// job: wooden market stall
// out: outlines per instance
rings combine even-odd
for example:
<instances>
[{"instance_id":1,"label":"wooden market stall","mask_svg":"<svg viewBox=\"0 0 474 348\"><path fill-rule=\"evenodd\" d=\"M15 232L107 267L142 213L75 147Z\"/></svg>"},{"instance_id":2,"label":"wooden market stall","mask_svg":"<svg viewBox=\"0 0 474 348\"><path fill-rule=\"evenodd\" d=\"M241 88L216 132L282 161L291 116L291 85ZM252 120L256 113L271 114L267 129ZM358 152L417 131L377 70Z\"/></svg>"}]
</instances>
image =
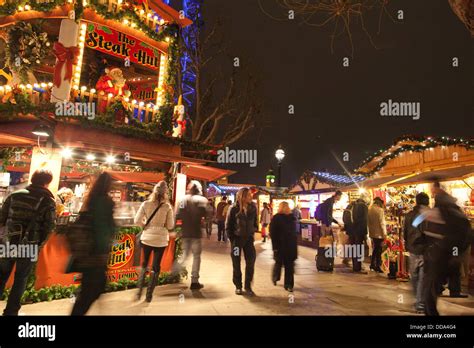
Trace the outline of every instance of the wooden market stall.
<instances>
[{"instance_id":1,"label":"wooden market stall","mask_svg":"<svg viewBox=\"0 0 474 348\"><path fill-rule=\"evenodd\" d=\"M369 177L358 186L352 185L342 189L346 191L366 190L373 198L377 196L383 199L386 203L386 208L387 229L400 244L400 248L404 251L402 230L404 215L414 207L416 193L424 192L431 196L430 185L434 180L440 181L445 190L457 199L457 203L464 210L474 227L474 141L470 139L443 137L406 136L396 140L393 145L386 149L381 150L365 160L355 173ZM464 268L464 275L470 274L470 278L465 277L471 291L474 289L474 280L472 276L474 268L474 247L466 253L466 260ZM406 276L404 262L399 262L400 277ZM399 257L407 253L398 253Z\"/></svg>"},{"instance_id":2,"label":"wooden market stall","mask_svg":"<svg viewBox=\"0 0 474 348\"><path fill-rule=\"evenodd\" d=\"M298 240L301 245L317 248L319 245L319 238L321 234L321 223L314 218L315 213L317 206L333 195L336 190L341 190L345 187L351 184L358 185L366 178L358 174L353 176L323 172L306 171L294 185L290 187L289 192L295 199L295 203L301 207L302 214L301 235L299 235ZM335 204L333 214L335 219L342 222L342 214L344 209L351 199L349 195L343 194L341 200ZM336 237L339 232L339 227L333 223Z\"/></svg>"},{"instance_id":3,"label":"wooden market stall","mask_svg":"<svg viewBox=\"0 0 474 348\"><path fill-rule=\"evenodd\" d=\"M50 188L62 206L56 233L52 234L41 252L37 266L36 287L74 284L77 280L77 274L64 274L68 253L62 230L74 221L92 179L98 173L108 171L115 180L113 197L116 202L115 219L119 227L111 252L108 275L111 282L125 277L134 280L141 255L135 251L135 236L139 229L132 224L134 212L156 182L166 179L173 189L173 198L176 202L183 195L189 178L204 181L217 180L234 172L208 166L214 157L215 147L185 140L186 124L185 109L180 96L178 37L180 30L192 22L161 1L82 0L0 1L0 72L0 206L9 193L28 184L30 174L40 168L52 170L54 178ZM173 261L175 249L172 239L162 262L162 271L167 273ZM75 204L62 198L71 195ZM193 153L196 157L188 157L183 154Z\"/></svg>"}]
</instances>

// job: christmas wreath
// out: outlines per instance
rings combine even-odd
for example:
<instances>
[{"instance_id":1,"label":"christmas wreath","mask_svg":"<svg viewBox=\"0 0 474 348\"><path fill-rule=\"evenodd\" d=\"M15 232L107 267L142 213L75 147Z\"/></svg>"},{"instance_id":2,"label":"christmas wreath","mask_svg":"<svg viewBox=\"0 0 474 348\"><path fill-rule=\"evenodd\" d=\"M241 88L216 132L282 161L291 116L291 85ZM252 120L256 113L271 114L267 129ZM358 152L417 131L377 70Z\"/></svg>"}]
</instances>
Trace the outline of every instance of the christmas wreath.
<instances>
[{"instance_id":1,"label":"christmas wreath","mask_svg":"<svg viewBox=\"0 0 474 348\"><path fill-rule=\"evenodd\" d=\"M47 33L41 32L41 28L38 25L26 22L19 22L10 29L8 33L8 48L6 52L7 64L13 72L17 74L21 82L26 83L28 82L28 73L35 67L39 66L50 51L50 44Z\"/></svg>"}]
</instances>

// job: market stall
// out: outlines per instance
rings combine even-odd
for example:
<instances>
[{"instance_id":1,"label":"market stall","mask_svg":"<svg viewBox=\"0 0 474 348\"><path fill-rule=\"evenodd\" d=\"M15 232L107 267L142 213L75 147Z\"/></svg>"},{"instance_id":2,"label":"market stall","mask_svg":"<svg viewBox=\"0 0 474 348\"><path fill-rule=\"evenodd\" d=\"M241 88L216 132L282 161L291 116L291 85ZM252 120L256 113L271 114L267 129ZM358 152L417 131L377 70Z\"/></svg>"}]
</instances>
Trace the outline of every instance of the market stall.
<instances>
[{"instance_id":1,"label":"market stall","mask_svg":"<svg viewBox=\"0 0 474 348\"><path fill-rule=\"evenodd\" d=\"M27 186L31 175L36 169L49 169L54 175L49 189L57 196L58 226L41 251L36 271L36 288L52 285L69 285L77 282L77 274L63 274L69 254L63 233L75 219L94 177L105 170L115 179L112 195L116 205L114 216L118 228L111 250L108 275L109 281L115 282L125 278L136 279L140 256L135 235L141 230L132 224L136 211L158 181L166 179L172 191L170 197L176 202L184 195L187 180L193 178L204 181L216 180L233 172L206 166L215 151L215 147L185 140L186 125L184 104L179 94L179 72L178 32L192 22L161 1L140 2L109 0L44 0L27 2L0 1L0 125L0 205L9 193ZM172 239L162 261L162 270L165 275L174 259L175 245ZM184 153L197 155L185 158Z\"/></svg>"},{"instance_id":2,"label":"market stall","mask_svg":"<svg viewBox=\"0 0 474 348\"><path fill-rule=\"evenodd\" d=\"M384 254L386 272L389 267L389 261L397 262L397 275L399 279L407 279L406 261L404 257L408 255L404 248L402 229L405 214L414 207L416 193L424 192L431 196L430 186L434 179L440 182L446 191L457 199L457 203L466 213L474 226L473 206L474 202L473 190L474 184L474 141L457 138L408 136L396 140L391 147L379 151L369 158L355 171L360 174L370 177L357 187L353 185L343 188L347 191L365 190L373 198L377 196L383 199L386 204L386 210L387 230L389 235ZM472 254L470 258L471 265L464 267L464 274L471 274L474 267ZM474 279L470 278L469 283L469 288L474 289Z\"/></svg>"},{"instance_id":3,"label":"market stall","mask_svg":"<svg viewBox=\"0 0 474 348\"><path fill-rule=\"evenodd\" d=\"M342 190L342 188L351 184L355 185L363 181L365 178L359 175L353 176L335 174L324 172L316 172L306 171L300 178L297 183L290 188L289 193L294 197L296 204L300 206L303 219L301 222L301 235L299 235L298 240L301 245L308 246L316 249L319 245L319 240L321 228L321 223L314 218L315 213L317 206L333 195L336 190ZM340 201L334 204L333 215L336 220L342 222L342 216L344 209L348 204L350 200L350 194L344 193ZM340 231L339 226L332 224L336 237Z\"/></svg>"}]
</instances>

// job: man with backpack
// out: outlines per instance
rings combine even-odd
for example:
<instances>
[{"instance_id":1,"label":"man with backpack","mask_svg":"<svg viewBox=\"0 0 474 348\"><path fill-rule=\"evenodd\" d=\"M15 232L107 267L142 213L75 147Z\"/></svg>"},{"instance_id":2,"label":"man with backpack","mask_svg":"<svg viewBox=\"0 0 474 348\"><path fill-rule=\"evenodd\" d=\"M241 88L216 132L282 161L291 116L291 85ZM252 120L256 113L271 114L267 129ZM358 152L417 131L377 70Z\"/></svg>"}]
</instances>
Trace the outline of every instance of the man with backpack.
<instances>
[{"instance_id":1,"label":"man with backpack","mask_svg":"<svg viewBox=\"0 0 474 348\"><path fill-rule=\"evenodd\" d=\"M321 227L322 231L321 232L322 236L332 235L331 225L333 222L339 225L341 224L338 221L334 219L333 214L333 208L334 204L340 200L342 196L342 192L338 190L335 194L326 200L317 207L315 215L316 219L322 223Z\"/></svg>"},{"instance_id":2,"label":"man with backpack","mask_svg":"<svg viewBox=\"0 0 474 348\"><path fill-rule=\"evenodd\" d=\"M31 184L24 189L12 193L5 201L0 214L0 226L4 226L5 230L2 237L3 243L7 243L18 246L27 244L38 246L37 250L39 255L40 247L44 244L48 235L55 227L56 209L55 200L53 194L49 191L48 187L54 177L50 171L42 170L38 170L32 175ZM0 297L3 296L6 283L12 271L14 266L16 266L14 281L3 315L8 315L17 316L21 307L20 300L26 288L28 277L34 267L35 263L31 258L22 257L22 254L14 258L4 258L0 259Z\"/></svg>"}]
</instances>

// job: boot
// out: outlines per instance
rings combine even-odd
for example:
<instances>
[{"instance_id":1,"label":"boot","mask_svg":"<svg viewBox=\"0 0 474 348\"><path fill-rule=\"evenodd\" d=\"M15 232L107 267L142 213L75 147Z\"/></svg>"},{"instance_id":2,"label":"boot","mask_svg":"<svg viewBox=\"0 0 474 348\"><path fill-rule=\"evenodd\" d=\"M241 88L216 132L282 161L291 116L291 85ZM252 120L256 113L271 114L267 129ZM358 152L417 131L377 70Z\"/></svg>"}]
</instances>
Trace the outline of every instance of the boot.
<instances>
[{"instance_id":1,"label":"boot","mask_svg":"<svg viewBox=\"0 0 474 348\"><path fill-rule=\"evenodd\" d=\"M152 301L153 294L158 278L159 274L152 272L151 271L150 278L147 290L146 298L146 302L148 302L148 303Z\"/></svg>"},{"instance_id":2,"label":"boot","mask_svg":"<svg viewBox=\"0 0 474 348\"><path fill-rule=\"evenodd\" d=\"M144 284L146 272L146 268L142 268L137 282L138 292L136 298L137 301L140 301L143 291Z\"/></svg>"}]
</instances>

